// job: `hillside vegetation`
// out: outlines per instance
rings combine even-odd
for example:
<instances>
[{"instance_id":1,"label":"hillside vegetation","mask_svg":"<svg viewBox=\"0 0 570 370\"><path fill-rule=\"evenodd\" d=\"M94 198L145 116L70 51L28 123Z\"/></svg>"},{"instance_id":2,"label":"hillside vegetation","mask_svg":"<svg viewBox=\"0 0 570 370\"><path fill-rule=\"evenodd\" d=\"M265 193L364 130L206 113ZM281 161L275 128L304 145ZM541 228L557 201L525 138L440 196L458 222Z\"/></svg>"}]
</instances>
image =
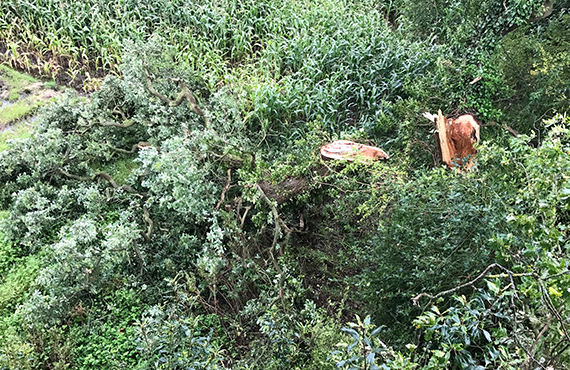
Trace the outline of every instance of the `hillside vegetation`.
<instances>
[{"instance_id":1,"label":"hillside vegetation","mask_svg":"<svg viewBox=\"0 0 570 370\"><path fill-rule=\"evenodd\" d=\"M9 0L0 2L0 72L11 74L12 68L74 87L40 109L31 134L16 135L0 150L0 369L570 369L570 235L570 101L570 2L526 0L435 0L428 3L409 0L306 1L246 0L185 1L173 0ZM434 125L421 116L440 109L451 118L469 112L483 123L475 168L469 172L448 170L441 162ZM322 161L319 146L341 139L382 147L391 159L372 163Z\"/></svg>"}]
</instances>

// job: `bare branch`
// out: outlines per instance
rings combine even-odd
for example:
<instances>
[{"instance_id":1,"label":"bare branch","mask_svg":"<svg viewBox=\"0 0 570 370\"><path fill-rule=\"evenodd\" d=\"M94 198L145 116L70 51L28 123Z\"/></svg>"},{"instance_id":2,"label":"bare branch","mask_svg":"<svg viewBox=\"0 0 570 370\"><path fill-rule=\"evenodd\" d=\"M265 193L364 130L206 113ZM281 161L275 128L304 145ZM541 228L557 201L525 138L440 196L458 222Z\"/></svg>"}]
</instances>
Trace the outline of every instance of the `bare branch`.
<instances>
[{"instance_id":1,"label":"bare branch","mask_svg":"<svg viewBox=\"0 0 570 370\"><path fill-rule=\"evenodd\" d=\"M139 144L134 144L131 149L132 150L126 150L121 148L117 148L112 146L109 144L106 145L112 150L119 153L127 154L131 154L135 153L139 146Z\"/></svg>"},{"instance_id":2,"label":"bare branch","mask_svg":"<svg viewBox=\"0 0 570 370\"><path fill-rule=\"evenodd\" d=\"M59 172L63 175L70 178L81 181L95 181L99 177L101 177L108 181L113 188L114 189L118 189L120 188L128 192L133 192L133 189L127 185L119 186L109 174L105 172L99 172L90 177L86 176L85 177L71 174L64 170L60 168Z\"/></svg>"},{"instance_id":3,"label":"bare branch","mask_svg":"<svg viewBox=\"0 0 570 370\"><path fill-rule=\"evenodd\" d=\"M178 82L182 86L182 90L178 94L175 100L171 101L163 95L158 92L153 86L151 77L148 71L145 69L146 77L147 87L150 92L157 97L162 101L172 107L176 107L182 103L182 101L186 100L189 108L198 115L203 116L208 123L207 119L203 110L198 106L192 93L186 86L182 80L176 78L176 82Z\"/></svg>"},{"instance_id":4,"label":"bare branch","mask_svg":"<svg viewBox=\"0 0 570 370\"><path fill-rule=\"evenodd\" d=\"M148 241L150 241L153 230L153 228L154 224L146 207L146 206L143 205L143 217L145 221L148 225L148 228L146 233L141 232L141 235Z\"/></svg>"},{"instance_id":5,"label":"bare branch","mask_svg":"<svg viewBox=\"0 0 570 370\"><path fill-rule=\"evenodd\" d=\"M226 186L223 188L220 201L217 204L215 208L217 210L225 199L225 195L231 186L231 168L227 170L227 174L228 178Z\"/></svg>"},{"instance_id":6,"label":"bare branch","mask_svg":"<svg viewBox=\"0 0 570 370\"><path fill-rule=\"evenodd\" d=\"M538 335L531 347L529 351L531 354L539 340L550 326L551 324L551 315L548 315L548 320L546 324L539 334ZM530 363L530 357L529 357L526 362L527 364Z\"/></svg>"},{"instance_id":7,"label":"bare branch","mask_svg":"<svg viewBox=\"0 0 570 370\"><path fill-rule=\"evenodd\" d=\"M127 120L123 122L125 123L109 122L103 122L101 118L98 125L105 127L110 127L127 128L132 126L135 122L131 120Z\"/></svg>"},{"instance_id":8,"label":"bare branch","mask_svg":"<svg viewBox=\"0 0 570 370\"><path fill-rule=\"evenodd\" d=\"M544 283L539 279L537 279L538 284L542 291L542 296L550 312L555 315L555 316L561 325L561 329L562 329L564 335L570 344L570 337L566 330L565 326L565 322L563 318L561 317L559 312L555 308L550 298L548 291L544 285Z\"/></svg>"},{"instance_id":9,"label":"bare branch","mask_svg":"<svg viewBox=\"0 0 570 370\"><path fill-rule=\"evenodd\" d=\"M490 270L497 267L502 270L507 272L508 276L512 276L514 274L507 269L496 263L493 263L486 268L481 274L474 279L466 283L459 286L439 293L434 296L427 293L421 293L412 299L413 305L419 306L419 299L424 296L428 298L433 300L455 292L461 289L475 284L489 273ZM532 273L524 273L522 274L516 274L519 276L532 276Z\"/></svg>"},{"instance_id":10,"label":"bare branch","mask_svg":"<svg viewBox=\"0 0 570 370\"><path fill-rule=\"evenodd\" d=\"M499 126L501 127L511 134L511 135L515 137L519 137L519 133L515 130L506 124L499 125L497 122L490 122L487 124L482 124L481 127L488 127Z\"/></svg>"},{"instance_id":11,"label":"bare branch","mask_svg":"<svg viewBox=\"0 0 570 370\"><path fill-rule=\"evenodd\" d=\"M255 184L255 185L259 192L261 196L271 209L273 214L275 227L274 237L271 249L273 250L277 244L281 230L280 227L280 223L279 221L280 219L277 208L274 203L270 200L264 192L262 188L257 184Z\"/></svg>"}]
</instances>

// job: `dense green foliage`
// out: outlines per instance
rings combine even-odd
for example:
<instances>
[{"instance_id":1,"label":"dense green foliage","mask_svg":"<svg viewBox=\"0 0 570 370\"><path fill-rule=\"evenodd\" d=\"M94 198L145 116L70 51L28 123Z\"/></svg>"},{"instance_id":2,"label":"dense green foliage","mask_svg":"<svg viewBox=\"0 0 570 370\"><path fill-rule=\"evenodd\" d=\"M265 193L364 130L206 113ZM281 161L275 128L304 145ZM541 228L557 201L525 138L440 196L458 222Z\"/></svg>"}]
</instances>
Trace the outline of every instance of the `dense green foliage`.
<instances>
[{"instance_id":1,"label":"dense green foliage","mask_svg":"<svg viewBox=\"0 0 570 370\"><path fill-rule=\"evenodd\" d=\"M567 1L555 1L552 14L541 19L542 1L390 1L320 2L258 0L197 2L179 1L12 0L0 2L0 49L4 63L94 91L89 97L69 92L39 112L32 137L10 141L0 157L0 369L502 369L569 368L570 273L569 266L570 180L569 58L570 32ZM440 166L433 128L420 114L439 109L450 115L471 112L484 122L475 170L463 174ZM370 163L324 162L318 155L319 146L337 138L375 144L392 155L389 161Z\"/></svg>"}]
</instances>

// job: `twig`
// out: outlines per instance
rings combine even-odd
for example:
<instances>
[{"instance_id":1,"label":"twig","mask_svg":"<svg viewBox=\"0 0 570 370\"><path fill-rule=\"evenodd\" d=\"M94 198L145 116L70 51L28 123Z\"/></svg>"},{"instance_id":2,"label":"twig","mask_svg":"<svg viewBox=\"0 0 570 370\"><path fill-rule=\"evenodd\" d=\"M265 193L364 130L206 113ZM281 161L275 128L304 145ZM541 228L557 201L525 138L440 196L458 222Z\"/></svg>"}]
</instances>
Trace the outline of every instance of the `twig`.
<instances>
[{"instance_id":1,"label":"twig","mask_svg":"<svg viewBox=\"0 0 570 370\"><path fill-rule=\"evenodd\" d=\"M508 276L513 276L512 272L497 263L493 263L486 268L479 276L472 280L466 283L454 288L438 293L437 295L433 296L428 293L421 293L412 299L413 305L419 306L419 299L424 296L428 298L433 300L455 292L463 288L473 285L486 276L489 271L496 267L500 268L502 270L507 272ZM525 273L523 274L516 274L519 276L532 276L532 273Z\"/></svg>"},{"instance_id":2,"label":"twig","mask_svg":"<svg viewBox=\"0 0 570 370\"><path fill-rule=\"evenodd\" d=\"M531 354L539 340L549 327L550 327L551 323L551 316L549 313L548 318L548 320L546 324L539 334L538 335L536 339L532 345L529 351ZM530 358L528 358L526 362L527 364L530 362Z\"/></svg>"},{"instance_id":3,"label":"twig","mask_svg":"<svg viewBox=\"0 0 570 370\"><path fill-rule=\"evenodd\" d=\"M103 122L101 118L99 121L99 125L102 126L106 127L110 127L127 128L133 125L135 122L131 120L127 120L123 122L125 123L109 122Z\"/></svg>"},{"instance_id":4,"label":"twig","mask_svg":"<svg viewBox=\"0 0 570 370\"><path fill-rule=\"evenodd\" d=\"M242 229L248 212L251 208L251 206L246 206L245 209L244 213L241 218L240 223L240 229ZM238 214L239 216L239 213Z\"/></svg>"},{"instance_id":5,"label":"twig","mask_svg":"<svg viewBox=\"0 0 570 370\"><path fill-rule=\"evenodd\" d=\"M421 293L412 299L413 304L419 307L419 299L424 296L432 300L437 299L444 296L455 292L463 288L473 285L483 278L493 268L499 265L495 263L490 265L477 277L471 281L462 285L439 293L433 296L428 293Z\"/></svg>"},{"instance_id":6,"label":"twig","mask_svg":"<svg viewBox=\"0 0 570 370\"><path fill-rule=\"evenodd\" d=\"M153 228L154 224L146 207L146 206L143 205L142 210L143 208L143 217L145 221L148 225L148 228L146 233L141 232L142 236L148 241L150 241L153 230Z\"/></svg>"},{"instance_id":7,"label":"twig","mask_svg":"<svg viewBox=\"0 0 570 370\"><path fill-rule=\"evenodd\" d=\"M280 218L278 212L278 211L275 205L266 195L260 186L256 183L255 185L261 196L271 209L274 217L275 231L272 245L271 250L273 250L277 244L281 230L280 227Z\"/></svg>"},{"instance_id":8,"label":"twig","mask_svg":"<svg viewBox=\"0 0 570 370\"><path fill-rule=\"evenodd\" d=\"M564 319L560 316L559 312L555 309L553 304L550 298L548 291L545 287L543 282L539 279L537 279L538 284L542 291L542 295L549 310L554 314L561 325L561 328L564 334L564 335L570 344L570 337L566 331Z\"/></svg>"},{"instance_id":9,"label":"twig","mask_svg":"<svg viewBox=\"0 0 570 370\"><path fill-rule=\"evenodd\" d=\"M228 191L231 186L231 169L229 169L228 168L227 173L228 178L226 186L223 189L221 194L221 198L219 202L217 204L215 208L217 210L222 203L224 201L226 192Z\"/></svg>"}]
</instances>

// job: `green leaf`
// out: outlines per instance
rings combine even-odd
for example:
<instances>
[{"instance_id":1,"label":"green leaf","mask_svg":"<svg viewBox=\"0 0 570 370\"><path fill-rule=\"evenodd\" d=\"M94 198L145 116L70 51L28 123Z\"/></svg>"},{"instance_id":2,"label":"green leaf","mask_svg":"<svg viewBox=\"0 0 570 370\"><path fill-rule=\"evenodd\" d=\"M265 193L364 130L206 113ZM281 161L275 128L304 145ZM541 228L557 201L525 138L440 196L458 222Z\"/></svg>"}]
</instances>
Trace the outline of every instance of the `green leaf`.
<instances>
[{"instance_id":1,"label":"green leaf","mask_svg":"<svg viewBox=\"0 0 570 370\"><path fill-rule=\"evenodd\" d=\"M377 335L382 329L382 326L378 327L371 332L370 336L373 337Z\"/></svg>"},{"instance_id":2,"label":"green leaf","mask_svg":"<svg viewBox=\"0 0 570 370\"><path fill-rule=\"evenodd\" d=\"M486 280L488 288L497 296L500 290L494 283L488 280Z\"/></svg>"},{"instance_id":3,"label":"green leaf","mask_svg":"<svg viewBox=\"0 0 570 370\"><path fill-rule=\"evenodd\" d=\"M489 332L485 330L482 330L485 337L489 342L492 342L492 340L491 336Z\"/></svg>"},{"instance_id":4,"label":"green leaf","mask_svg":"<svg viewBox=\"0 0 570 370\"><path fill-rule=\"evenodd\" d=\"M353 329L343 327L341 330L346 333L350 335L355 341L360 341L360 337L357 332Z\"/></svg>"}]
</instances>

